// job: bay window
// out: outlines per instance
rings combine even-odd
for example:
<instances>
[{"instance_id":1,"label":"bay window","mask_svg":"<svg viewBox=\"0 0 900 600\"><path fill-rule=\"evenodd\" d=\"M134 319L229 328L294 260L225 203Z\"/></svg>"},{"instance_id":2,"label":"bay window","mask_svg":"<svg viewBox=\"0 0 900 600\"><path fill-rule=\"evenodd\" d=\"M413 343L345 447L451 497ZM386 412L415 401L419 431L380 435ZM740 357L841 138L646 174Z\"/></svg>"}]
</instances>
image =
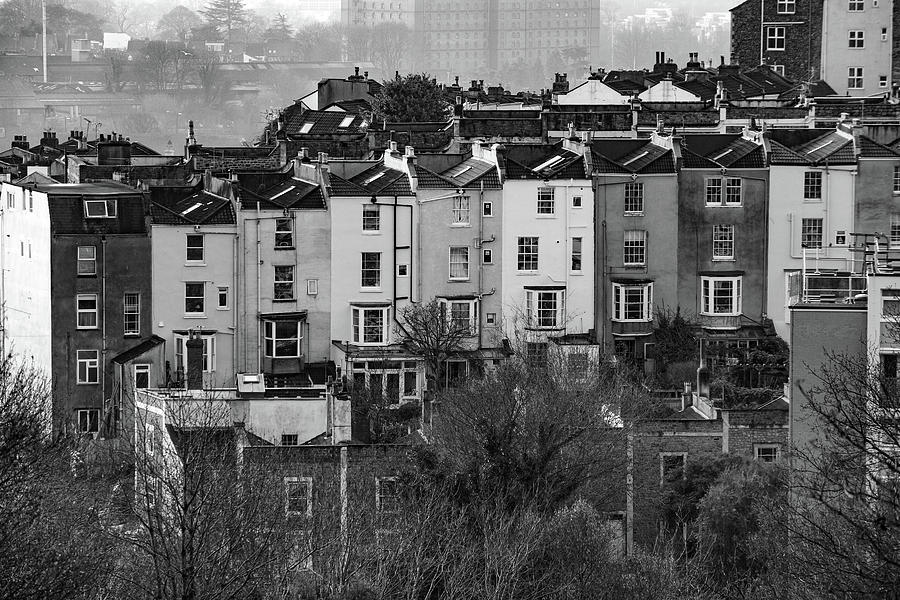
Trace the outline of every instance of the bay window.
<instances>
[{"instance_id":1,"label":"bay window","mask_svg":"<svg viewBox=\"0 0 900 600\"><path fill-rule=\"evenodd\" d=\"M564 328L564 290L540 290L526 289L526 321L528 326L534 328Z\"/></svg>"},{"instance_id":2,"label":"bay window","mask_svg":"<svg viewBox=\"0 0 900 600\"><path fill-rule=\"evenodd\" d=\"M355 306L352 309L352 342L358 344L386 344L388 339L388 306L369 307Z\"/></svg>"},{"instance_id":3,"label":"bay window","mask_svg":"<svg viewBox=\"0 0 900 600\"><path fill-rule=\"evenodd\" d=\"M612 319L619 322L636 321L648 322L652 320L653 302L652 294L653 288L652 283L629 284L625 283L613 283L613 294Z\"/></svg>"},{"instance_id":4,"label":"bay window","mask_svg":"<svg viewBox=\"0 0 900 600\"><path fill-rule=\"evenodd\" d=\"M300 343L302 336L300 332L301 321L264 321L265 356L269 358L297 358L301 356L301 348Z\"/></svg>"},{"instance_id":5,"label":"bay window","mask_svg":"<svg viewBox=\"0 0 900 600\"><path fill-rule=\"evenodd\" d=\"M702 304L701 313L707 315L716 315L735 316L741 314L741 286L742 280L741 276L733 277L709 277L703 276L701 280L702 292Z\"/></svg>"}]
</instances>

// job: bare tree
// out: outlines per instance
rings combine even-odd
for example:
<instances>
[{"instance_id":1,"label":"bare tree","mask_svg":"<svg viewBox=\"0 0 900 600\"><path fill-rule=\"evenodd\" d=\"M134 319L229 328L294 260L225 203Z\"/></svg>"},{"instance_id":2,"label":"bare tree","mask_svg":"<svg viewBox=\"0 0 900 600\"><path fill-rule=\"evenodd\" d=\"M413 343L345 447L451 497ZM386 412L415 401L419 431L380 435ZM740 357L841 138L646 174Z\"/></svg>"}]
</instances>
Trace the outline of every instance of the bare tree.
<instances>
[{"instance_id":1,"label":"bare tree","mask_svg":"<svg viewBox=\"0 0 900 600\"><path fill-rule=\"evenodd\" d=\"M873 352L854 355L827 352L822 367L815 370L813 384L801 386L802 399L808 410L808 417L801 421L819 433L810 443L795 449L794 469L791 480L795 501L789 524L792 542L805 559L805 576L828 584L821 597L888 597L900 588L900 433L897 415L900 399L897 380L881 371L878 353Z\"/></svg>"},{"instance_id":2,"label":"bare tree","mask_svg":"<svg viewBox=\"0 0 900 600\"><path fill-rule=\"evenodd\" d=\"M445 362L464 349L466 340L472 336L472 324L467 317L463 319L455 319L445 304L435 298L426 303L412 303L401 309L400 320L403 324L397 328L397 335L401 342L412 354L422 357L425 363L427 379L432 382L431 389L442 389Z\"/></svg>"},{"instance_id":3,"label":"bare tree","mask_svg":"<svg viewBox=\"0 0 900 600\"><path fill-rule=\"evenodd\" d=\"M411 33L406 25L399 23L382 23L373 28L370 49L372 60L386 75L402 69L404 59L409 57Z\"/></svg>"},{"instance_id":4,"label":"bare tree","mask_svg":"<svg viewBox=\"0 0 900 600\"><path fill-rule=\"evenodd\" d=\"M182 43L186 42L188 36L192 28L202 24L202 19L198 14L179 4L161 17L157 25L157 29L165 36L173 36Z\"/></svg>"}]
</instances>

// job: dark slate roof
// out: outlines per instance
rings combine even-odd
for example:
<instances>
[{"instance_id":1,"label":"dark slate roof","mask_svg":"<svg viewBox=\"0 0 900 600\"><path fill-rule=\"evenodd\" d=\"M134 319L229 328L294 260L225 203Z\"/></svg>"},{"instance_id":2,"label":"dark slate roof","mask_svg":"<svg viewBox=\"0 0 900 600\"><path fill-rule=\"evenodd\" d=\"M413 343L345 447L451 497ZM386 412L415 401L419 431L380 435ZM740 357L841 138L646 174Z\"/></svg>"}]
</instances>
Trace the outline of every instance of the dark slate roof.
<instances>
[{"instance_id":1,"label":"dark slate roof","mask_svg":"<svg viewBox=\"0 0 900 600\"><path fill-rule=\"evenodd\" d=\"M117 355L111 359L113 363L121 364L125 364L145 354L149 351L158 346L165 343L164 339L154 334L131 348Z\"/></svg>"},{"instance_id":2,"label":"dark slate roof","mask_svg":"<svg viewBox=\"0 0 900 600\"><path fill-rule=\"evenodd\" d=\"M482 182L485 188L499 189L501 187L499 175L495 166L485 161L475 158L469 158L461 163L441 173L440 176L444 179L450 182L452 187L468 188L481 187Z\"/></svg>"},{"instance_id":3,"label":"dark slate roof","mask_svg":"<svg viewBox=\"0 0 900 600\"><path fill-rule=\"evenodd\" d=\"M660 173L675 173L675 167L674 155L671 150L657 145L648 139L632 140L600 139L591 143L592 158L595 171L602 173L639 173L643 174Z\"/></svg>"},{"instance_id":4,"label":"dark slate roof","mask_svg":"<svg viewBox=\"0 0 900 600\"><path fill-rule=\"evenodd\" d=\"M420 165L416 165L415 169L419 188L428 189L438 189L455 187L449 180L443 178L438 174Z\"/></svg>"},{"instance_id":5,"label":"dark slate roof","mask_svg":"<svg viewBox=\"0 0 900 600\"><path fill-rule=\"evenodd\" d=\"M151 219L154 224L183 225L206 224L236 224L235 212L232 202L227 198L205 190L200 190L173 201L172 194L161 194L155 189L151 189Z\"/></svg>"},{"instance_id":6,"label":"dark slate roof","mask_svg":"<svg viewBox=\"0 0 900 600\"><path fill-rule=\"evenodd\" d=\"M413 196L408 176L405 173L386 167L382 163L378 163L351 178L350 182L365 190L364 194L381 195Z\"/></svg>"},{"instance_id":7,"label":"dark slate roof","mask_svg":"<svg viewBox=\"0 0 900 600\"><path fill-rule=\"evenodd\" d=\"M328 187L330 195L335 196L364 196L369 195L366 189L333 173L328 173Z\"/></svg>"},{"instance_id":8,"label":"dark slate roof","mask_svg":"<svg viewBox=\"0 0 900 600\"><path fill-rule=\"evenodd\" d=\"M808 161L786 146L775 140L770 140L770 163L778 165L787 165L791 164L798 165L808 164Z\"/></svg>"},{"instance_id":9,"label":"dark slate roof","mask_svg":"<svg viewBox=\"0 0 900 600\"><path fill-rule=\"evenodd\" d=\"M683 165L688 168L765 168L765 154L762 146L739 135L729 134L716 134L714 135L688 135L683 138L682 149Z\"/></svg>"},{"instance_id":10,"label":"dark slate roof","mask_svg":"<svg viewBox=\"0 0 900 600\"><path fill-rule=\"evenodd\" d=\"M368 124L364 117L357 111L348 112L329 110L307 110L305 111L294 111L285 115L286 119L283 131L286 135L293 137L344 134L361 134L366 132ZM340 127L342 122L349 117L353 118L346 127ZM305 130L304 125L312 125Z\"/></svg>"},{"instance_id":11,"label":"dark slate roof","mask_svg":"<svg viewBox=\"0 0 900 600\"><path fill-rule=\"evenodd\" d=\"M507 148L507 177L513 179L541 179L545 178L558 179L584 179L588 178L583 157L578 154L565 150L560 143L555 145L543 144L534 144L512 145Z\"/></svg>"},{"instance_id":12,"label":"dark slate roof","mask_svg":"<svg viewBox=\"0 0 900 600\"><path fill-rule=\"evenodd\" d=\"M242 204L246 208L251 207L255 209L257 201L261 210L277 210L288 209L311 210L321 210L326 208L325 197L319 184L294 177L290 174L281 174L278 178L273 177L268 181L263 180L257 191L242 187Z\"/></svg>"},{"instance_id":13,"label":"dark slate roof","mask_svg":"<svg viewBox=\"0 0 900 600\"><path fill-rule=\"evenodd\" d=\"M203 156L195 156L192 158L195 171L201 171L209 169L220 171L248 171L264 169L274 170L279 168L280 159L276 156L260 157L225 157Z\"/></svg>"},{"instance_id":14,"label":"dark slate roof","mask_svg":"<svg viewBox=\"0 0 900 600\"><path fill-rule=\"evenodd\" d=\"M834 131L793 149L795 153L803 157L811 163L815 163L827 160L830 162L838 161L843 162L849 160L849 162L855 162L855 156L853 152L853 143L851 138L836 131ZM846 150L849 149L849 156Z\"/></svg>"},{"instance_id":15,"label":"dark slate roof","mask_svg":"<svg viewBox=\"0 0 900 600\"><path fill-rule=\"evenodd\" d=\"M703 80L695 79L690 81L683 81L674 83L674 86L697 96L704 100L710 100L716 95L717 87L715 83L708 80Z\"/></svg>"},{"instance_id":16,"label":"dark slate roof","mask_svg":"<svg viewBox=\"0 0 900 600\"><path fill-rule=\"evenodd\" d=\"M139 195L141 192L130 186L121 183L109 181L104 182L59 184L38 184L33 188L52 196L96 196L119 195Z\"/></svg>"},{"instance_id":17,"label":"dark slate roof","mask_svg":"<svg viewBox=\"0 0 900 600\"><path fill-rule=\"evenodd\" d=\"M900 155L889 147L876 142L867 136L859 136L860 155L863 157L872 158L900 158Z\"/></svg>"}]
</instances>

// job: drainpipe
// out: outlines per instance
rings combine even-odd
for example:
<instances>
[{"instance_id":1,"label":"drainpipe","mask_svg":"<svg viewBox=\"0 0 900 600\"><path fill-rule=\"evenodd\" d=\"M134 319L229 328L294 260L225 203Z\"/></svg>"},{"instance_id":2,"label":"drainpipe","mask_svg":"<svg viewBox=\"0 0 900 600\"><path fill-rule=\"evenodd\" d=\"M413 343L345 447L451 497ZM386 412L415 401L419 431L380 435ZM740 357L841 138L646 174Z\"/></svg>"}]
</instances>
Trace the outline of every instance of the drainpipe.
<instances>
[{"instance_id":1,"label":"drainpipe","mask_svg":"<svg viewBox=\"0 0 900 600\"><path fill-rule=\"evenodd\" d=\"M261 265L260 254L261 250L260 229L260 202L258 198L256 201L256 218L255 222L256 228L256 263L255 267L256 273L256 286L257 290L256 299L256 312L255 316L256 324L256 364L257 362L256 372L261 374L261 324L260 320L261 310Z\"/></svg>"},{"instance_id":2,"label":"drainpipe","mask_svg":"<svg viewBox=\"0 0 900 600\"><path fill-rule=\"evenodd\" d=\"M236 227L233 239L233 285L231 297L231 307L233 318L232 328L234 333L232 343L233 348L232 365L233 374L236 383L236 377L239 347L237 313L238 315L238 303L239 297L237 293L239 288L239 275L238 252L241 247L240 240L240 230ZM237 209L235 212L237 218L239 218L240 213Z\"/></svg>"},{"instance_id":3,"label":"drainpipe","mask_svg":"<svg viewBox=\"0 0 900 600\"><path fill-rule=\"evenodd\" d=\"M102 367L101 380L101 396L105 403L106 398L105 394L106 388L106 358L108 350L107 346L106 323L107 310L106 301L106 292L107 272L106 267L107 241L104 234L101 238L101 245L103 254L102 263L102 268L103 272L101 280L102 284L101 289L103 311L101 363Z\"/></svg>"},{"instance_id":4,"label":"drainpipe","mask_svg":"<svg viewBox=\"0 0 900 600\"><path fill-rule=\"evenodd\" d=\"M481 252L478 258L478 280L477 293L480 305L483 298L483 269L484 217L484 181L482 180L480 184L478 209L479 211L478 248ZM478 350L481 350L483 342L482 321L484 310L484 306L478 306L478 315L476 324L478 336Z\"/></svg>"}]
</instances>

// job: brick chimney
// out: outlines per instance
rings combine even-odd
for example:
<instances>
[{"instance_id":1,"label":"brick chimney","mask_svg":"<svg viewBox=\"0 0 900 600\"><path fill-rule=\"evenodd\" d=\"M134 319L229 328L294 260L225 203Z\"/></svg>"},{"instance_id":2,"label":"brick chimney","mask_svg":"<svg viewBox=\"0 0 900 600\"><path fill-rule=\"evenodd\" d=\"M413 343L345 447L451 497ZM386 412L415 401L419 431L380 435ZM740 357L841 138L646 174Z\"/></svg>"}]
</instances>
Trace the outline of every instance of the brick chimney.
<instances>
[{"instance_id":1,"label":"brick chimney","mask_svg":"<svg viewBox=\"0 0 900 600\"><path fill-rule=\"evenodd\" d=\"M198 332L190 330L189 339L185 342L187 359L186 362L187 368L186 377L187 389L192 390L199 390L203 388L202 373L203 375L203 342L202 338Z\"/></svg>"}]
</instances>

